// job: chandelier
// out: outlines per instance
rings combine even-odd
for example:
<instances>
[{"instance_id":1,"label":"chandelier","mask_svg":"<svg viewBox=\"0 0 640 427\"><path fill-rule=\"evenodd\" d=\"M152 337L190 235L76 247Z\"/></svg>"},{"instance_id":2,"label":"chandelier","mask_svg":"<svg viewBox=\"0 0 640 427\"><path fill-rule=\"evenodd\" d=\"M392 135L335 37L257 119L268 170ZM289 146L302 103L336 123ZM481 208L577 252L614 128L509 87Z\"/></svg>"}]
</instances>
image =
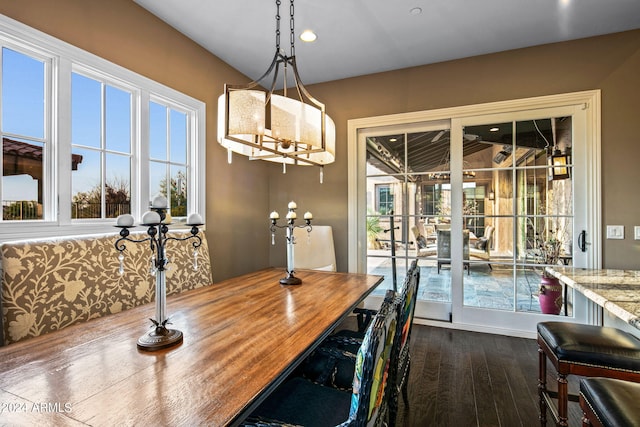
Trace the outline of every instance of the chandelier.
<instances>
[{"instance_id":1,"label":"chandelier","mask_svg":"<svg viewBox=\"0 0 640 427\"><path fill-rule=\"evenodd\" d=\"M325 105L314 98L302 84L296 65L294 41L294 0L290 0L290 56L280 48L280 0L276 0L276 51L272 61L267 70L260 78L249 83L245 86L225 84L224 93L218 100L218 142L227 149L230 164L233 152L255 159L264 160L283 164L283 173L286 173L286 164L321 166L321 183L323 166L335 161L335 126L333 120L325 113ZM279 72L282 67L284 84L282 90L276 91ZM268 85L268 92L260 84L264 79ZM288 87L288 78L292 78L292 85ZM288 96L289 91L293 93L296 98Z\"/></svg>"}]
</instances>

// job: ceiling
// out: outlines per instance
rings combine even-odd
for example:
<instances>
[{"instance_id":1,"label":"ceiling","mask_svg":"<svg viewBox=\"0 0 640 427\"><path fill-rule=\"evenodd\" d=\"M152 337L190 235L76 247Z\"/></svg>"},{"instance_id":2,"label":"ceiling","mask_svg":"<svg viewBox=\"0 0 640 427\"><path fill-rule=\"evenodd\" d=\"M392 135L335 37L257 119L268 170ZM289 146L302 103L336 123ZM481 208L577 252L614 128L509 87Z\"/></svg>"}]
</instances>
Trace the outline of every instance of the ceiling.
<instances>
[{"instance_id":1,"label":"ceiling","mask_svg":"<svg viewBox=\"0 0 640 427\"><path fill-rule=\"evenodd\" d=\"M331 0L297 0L295 4L295 51L298 68L304 85L508 50L640 28L640 0L634 0ZM251 79L256 79L265 72L275 53L275 0L133 0L138 4L187 36ZM281 45L289 55L289 1L281 0ZM304 43L296 37L305 29L312 29L319 36L314 43ZM421 8L419 15L410 13L415 8Z\"/></svg>"},{"instance_id":2,"label":"ceiling","mask_svg":"<svg viewBox=\"0 0 640 427\"><path fill-rule=\"evenodd\" d=\"M563 139L562 149L570 147L571 117L557 117L552 119L529 120L512 123L493 123L464 127L463 155L465 162L474 158L474 154L489 150L489 164L483 163L477 164L469 162L464 165L465 169L500 167L510 167L515 159L516 165L533 155L537 156L545 155L549 146L553 147L561 135ZM367 137L367 162L379 170L387 174L410 173L410 179L416 179L419 174L449 170L450 142L450 130L444 129L402 134L404 133ZM516 155L512 157L514 147Z\"/></svg>"}]
</instances>

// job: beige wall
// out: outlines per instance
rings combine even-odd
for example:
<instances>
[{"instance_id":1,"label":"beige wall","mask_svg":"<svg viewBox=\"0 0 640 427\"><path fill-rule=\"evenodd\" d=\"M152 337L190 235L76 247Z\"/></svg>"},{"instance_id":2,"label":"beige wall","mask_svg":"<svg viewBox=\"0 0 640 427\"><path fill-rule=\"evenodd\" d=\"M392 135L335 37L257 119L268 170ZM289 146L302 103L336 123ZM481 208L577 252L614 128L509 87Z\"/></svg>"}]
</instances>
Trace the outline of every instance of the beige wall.
<instances>
[{"instance_id":1,"label":"beige wall","mask_svg":"<svg viewBox=\"0 0 640 427\"><path fill-rule=\"evenodd\" d=\"M635 129L640 115L638 104L640 97L640 30L477 57L309 86L311 93L325 103L337 127L337 161L325 168L325 183L319 184L318 169L313 167L290 167L284 176L281 167L236 156L232 165L226 164L226 153L216 142L216 100L225 82L238 83L248 80L221 61L163 23L129 0L13 0L0 3L1 13L201 100L207 103L207 234L213 261L214 280L219 280L270 265L285 265L282 233L275 247L270 247L267 216L271 210L285 211L288 200L296 200L301 211L312 210L318 224L333 225L339 270L347 270L347 163L346 132L348 119L592 89L602 89L602 174L603 224L621 224L626 226L626 239L621 241L603 240L604 267L640 269L640 244L631 238L633 226L640 225L640 201L637 196L640 183L640 168L631 164L640 151L640 132Z\"/></svg>"}]
</instances>

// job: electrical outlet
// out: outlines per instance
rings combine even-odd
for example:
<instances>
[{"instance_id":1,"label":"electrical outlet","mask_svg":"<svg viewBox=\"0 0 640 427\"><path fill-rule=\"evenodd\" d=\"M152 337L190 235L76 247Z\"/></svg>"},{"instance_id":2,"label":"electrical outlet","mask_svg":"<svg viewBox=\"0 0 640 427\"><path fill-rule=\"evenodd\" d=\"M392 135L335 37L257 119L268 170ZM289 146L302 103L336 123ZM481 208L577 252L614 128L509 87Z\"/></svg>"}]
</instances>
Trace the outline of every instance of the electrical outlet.
<instances>
[{"instance_id":1,"label":"electrical outlet","mask_svg":"<svg viewBox=\"0 0 640 427\"><path fill-rule=\"evenodd\" d=\"M624 239L624 226L620 225L607 225L606 229L607 233L606 238L609 239Z\"/></svg>"},{"instance_id":2,"label":"electrical outlet","mask_svg":"<svg viewBox=\"0 0 640 427\"><path fill-rule=\"evenodd\" d=\"M640 226L634 226L634 239L636 240L640 240Z\"/></svg>"}]
</instances>

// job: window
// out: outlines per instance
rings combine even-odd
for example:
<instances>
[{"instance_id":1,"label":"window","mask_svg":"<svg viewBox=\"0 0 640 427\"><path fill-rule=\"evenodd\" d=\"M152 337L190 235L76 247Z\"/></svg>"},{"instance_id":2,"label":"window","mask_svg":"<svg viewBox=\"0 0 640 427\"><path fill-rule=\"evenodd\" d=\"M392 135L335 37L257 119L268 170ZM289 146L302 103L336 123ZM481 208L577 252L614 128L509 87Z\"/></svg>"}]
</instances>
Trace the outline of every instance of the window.
<instances>
[{"instance_id":1,"label":"window","mask_svg":"<svg viewBox=\"0 0 640 427\"><path fill-rule=\"evenodd\" d=\"M132 103L133 95L130 91L117 88L106 83L77 73L72 73L71 117L72 141L72 161L71 168L72 184L71 217L75 219L116 218L118 215L131 212L131 157Z\"/></svg>"},{"instance_id":2,"label":"window","mask_svg":"<svg viewBox=\"0 0 640 427\"><path fill-rule=\"evenodd\" d=\"M171 213L172 217L187 215L186 206L188 186L187 182L188 172L187 154L188 150L187 139L187 118L186 114L167 105L151 101L150 106L150 196L159 193L165 195L170 202Z\"/></svg>"},{"instance_id":3,"label":"window","mask_svg":"<svg viewBox=\"0 0 640 427\"><path fill-rule=\"evenodd\" d=\"M0 15L0 131L2 147L2 178L0 190L3 212L0 223L3 239L113 231L114 218L128 212L140 219L156 194L161 193L170 200L173 223L184 222L191 211L204 215L205 104L183 94Z\"/></svg>"},{"instance_id":4,"label":"window","mask_svg":"<svg viewBox=\"0 0 640 427\"><path fill-rule=\"evenodd\" d=\"M2 154L3 161L2 174L2 220L33 220L42 219L45 148L50 144L45 137L45 107L50 103L45 93L45 82L50 67L49 63L39 58L25 54L13 49L2 47L2 76L0 92L2 96L1 112Z\"/></svg>"},{"instance_id":5,"label":"window","mask_svg":"<svg viewBox=\"0 0 640 427\"><path fill-rule=\"evenodd\" d=\"M381 215L390 215L394 208L394 198L392 190L390 185L376 185L376 202L377 212Z\"/></svg>"}]
</instances>

